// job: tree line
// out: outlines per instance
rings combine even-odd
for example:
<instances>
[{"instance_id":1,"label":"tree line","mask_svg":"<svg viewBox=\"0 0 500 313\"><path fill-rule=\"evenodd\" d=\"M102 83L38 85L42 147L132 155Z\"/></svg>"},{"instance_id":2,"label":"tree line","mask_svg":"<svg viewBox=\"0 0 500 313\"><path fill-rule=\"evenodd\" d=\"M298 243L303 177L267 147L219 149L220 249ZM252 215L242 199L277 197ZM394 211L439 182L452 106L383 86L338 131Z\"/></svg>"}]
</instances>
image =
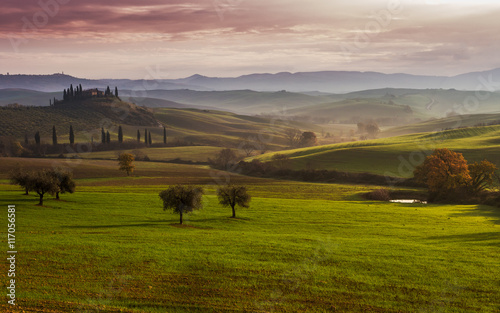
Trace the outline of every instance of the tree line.
<instances>
[{"instance_id":1,"label":"tree line","mask_svg":"<svg viewBox=\"0 0 500 313\"><path fill-rule=\"evenodd\" d=\"M102 127L101 130L101 143L111 143L111 136L110 132ZM148 129L144 129L144 144L151 146L153 143L151 133ZM57 147L58 143L58 136L56 127L53 124L52 131L52 145ZM74 131L72 125L70 125L68 134L69 142L71 145L75 144L75 136ZM124 141L124 135L122 126L121 125L118 127L117 142L122 144ZM41 140L40 131L36 131L34 135L34 140L36 145L41 145ZM163 127L163 143L167 145L167 134L166 127ZM137 130L137 142L141 142L141 134L140 130ZM27 146L29 143L29 138L27 134L25 134L24 142Z\"/></svg>"}]
</instances>

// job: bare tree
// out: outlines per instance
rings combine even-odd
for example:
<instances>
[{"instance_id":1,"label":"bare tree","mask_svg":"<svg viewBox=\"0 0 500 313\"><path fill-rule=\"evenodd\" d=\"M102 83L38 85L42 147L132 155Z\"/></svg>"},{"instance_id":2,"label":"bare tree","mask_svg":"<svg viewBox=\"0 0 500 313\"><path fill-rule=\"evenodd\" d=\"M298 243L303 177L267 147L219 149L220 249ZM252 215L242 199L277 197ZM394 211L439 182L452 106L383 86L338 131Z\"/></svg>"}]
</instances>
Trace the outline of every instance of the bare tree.
<instances>
[{"instance_id":1,"label":"bare tree","mask_svg":"<svg viewBox=\"0 0 500 313\"><path fill-rule=\"evenodd\" d=\"M296 147L299 145L302 133L299 129L295 128L289 128L285 130L284 134L290 147Z\"/></svg>"},{"instance_id":2,"label":"bare tree","mask_svg":"<svg viewBox=\"0 0 500 313\"><path fill-rule=\"evenodd\" d=\"M241 145L241 149L245 152L246 157L250 157L259 145L256 141L250 138L248 139L244 139Z\"/></svg>"},{"instance_id":3,"label":"bare tree","mask_svg":"<svg viewBox=\"0 0 500 313\"><path fill-rule=\"evenodd\" d=\"M217 154L215 159L214 160L210 159L208 160L211 165L217 169L228 170L239 160L233 150L232 150L228 148L222 150Z\"/></svg>"},{"instance_id":4,"label":"bare tree","mask_svg":"<svg viewBox=\"0 0 500 313\"><path fill-rule=\"evenodd\" d=\"M279 169L288 169L290 166L291 160L289 156L284 154L276 153L278 154L274 154L271 159L272 164L278 168Z\"/></svg>"},{"instance_id":5,"label":"bare tree","mask_svg":"<svg viewBox=\"0 0 500 313\"><path fill-rule=\"evenodd\" d=\"M236 204L242 207L248 208L251 200L251 196L247 192L247 188L244 186L227 185L219 188L218 187L217 194L220 204L226 207L231 207L232 211L232 218L236 218L235 208Z\"/></svg>"},{"instance_id":6,"label":"bare tree","mask_svg":"<svg viewBox=\"0 0 500 313\"><path fill-rule=\"evenodd\" d=\"M56 181L56 183L58 187L58 189L55 194L56 194L56 199L59 200L59 194L68 192L69 193L74 193L76 186L76 185L73 179L73 174L69 171L59 168L57 168L49 172L53 175L53 176Z\"/></svg>"}]
</instances>

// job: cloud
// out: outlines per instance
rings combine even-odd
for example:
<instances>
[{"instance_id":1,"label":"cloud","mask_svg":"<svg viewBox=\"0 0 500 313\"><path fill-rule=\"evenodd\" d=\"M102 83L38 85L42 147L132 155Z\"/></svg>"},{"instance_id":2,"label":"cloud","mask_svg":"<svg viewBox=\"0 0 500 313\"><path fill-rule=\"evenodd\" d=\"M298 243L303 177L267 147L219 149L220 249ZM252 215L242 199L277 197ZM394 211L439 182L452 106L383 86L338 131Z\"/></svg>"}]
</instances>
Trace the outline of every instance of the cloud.
<instances>
[{"instance_id":1,"label":"cloud","mask_svg":"<svg viewBox=\"0 0 500 313\"><path fill-rule=\"evenodd\" d=\"M83 60L91 60L107 75L109 68L128 75L151 64L159 64L172 70L172 75L187 76L198 71L204 74L234 75L260 71L270 71L347 70L362 70L399 71L439 73L442 68L453 74L500 65L498 56L500 19L500 5L484 3L477 5L463 1L459 4L436 0L432 6L427 1L403 0L396 13L390 11L397 0L378 1L352 0L346 4L339 1L311 0L306 2L297 0L168 0L148 0L70 1L66 4L44 10L36 0L2 0L0 4L0 52L4 57L13 56L9 71L16 72L15 67L30 69L43 67L30 61L30 57L42 55L47 58L43 68L62 67L89 74L89 70L66 61L77 56ZM356 47L348 60L342 46ZM19 50L16 55L8 39L17 40ZM47 4L55 4L64 0L41 0Z\"/></svg>"}]
</instances>

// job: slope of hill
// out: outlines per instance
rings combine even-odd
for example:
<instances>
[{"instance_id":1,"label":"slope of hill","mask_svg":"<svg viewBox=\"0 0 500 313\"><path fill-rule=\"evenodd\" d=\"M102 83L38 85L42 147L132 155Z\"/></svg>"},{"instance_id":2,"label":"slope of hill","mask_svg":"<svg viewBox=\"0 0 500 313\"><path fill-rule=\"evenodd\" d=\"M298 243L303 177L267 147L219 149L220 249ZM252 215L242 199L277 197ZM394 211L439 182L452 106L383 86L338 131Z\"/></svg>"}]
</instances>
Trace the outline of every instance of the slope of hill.
<instances>
[{"instance_id":1,"label":"slope of hill","mask_svg":"<svg viewBox=\"0 0 500 313\"><path fill-rule=\"evenodd\" d=\"M351 99L330 103L326 103L295 109L288 111L292 115L311 118L316 121L321 121L326 123L332 121L343 123L356 123L364 120L373 119L377 120L381 124L397 125L417 121L429 117L417 111L415 113L410 106L397 104L390 100L382 98L376 99Z\"/></svg>"},{"instance_id":2,"label":"slope of hill","mask_svg":"<svg viewBox=\"0 0 500 313\"><path fill-rule=\"evenodd\" d=\"M60 99L62 92L52 92L50 93L24 89L0 89L0 106L3 106L16 103L28 106L49 106L50 104L49 100L53 99L55 97Z\"/></svg>"},{"instance_id":3,"label":"slope of hill","mask_svg":"<svg viewBox=\"0 0 500 313\"><path fill-rule=\"evenodd\" d=\"M367 172L390 176L411 177L414 169L436 148L448 148L463 153L466 159L470 161L479 161L486 159L500 167L500 126L481 127L469 128L432 133L422 133L382 139L314 147L279 152L289 156L292 160L292 166L297 169L309 168L322 169L332 169L353 172ZM271 153L256 157L263 161L269 161L274 154Z\"/></svg>"},{"instance_id":4,"label":"slope of hill","mask_svg":"<svg viewBox=\"0 0 500 313\"><path fill-rule=\"evenodd\" d=\"M482 114L464 115L460 115L439 119L432 119L427 121L404 126L401 126L387 129L380 135L387 136L393 136L417 133L441 131L447 129L453 129L465 127L471 127L479 125L487 125L491 123L500 124L500 113L498 114Z\"/></svg>"},{"instance_id":5,"label":"slope of hill","mask_svg":"<svg viewBox=\"0 0 500 313\"><path fill-rule=\"evenodd\" d=\"M250 138L255 147L263 144L269 149L281 149L285 147L286 141L284 134L284 130L291 127L303 130L316 131L320 131L319 127L315 125L291 121L283 121L242 115L221 111L190 109L155 109L155 117L167 127L167 135L171 138L182 138L186 141L201 144L216 146L228 146L237 147Z\"/></svg>"},{"instance_id":6,"label":"slope of hill","mask_svg":"<svg viewBox=\"0 0 500 313\"><path fill-rule=\"evenodd\" d=\"M19 138L23 138L26 133L31 139L33 134L38 130L42 136L50 136L53 124L58 128L69 129L69 125L73 125L75 131L91 130L118 124L157 126L158 124L152 112L148 109L124 102L114 98L104 99L91 99L53 106L47 107L24 107L14 108L0 107L0 136L13 136Z\"/></svg>"},{"instance_id":7,"label":"slope of hill","mask_svg":"<svg viewBox=\"0 0 500 313\"><path fill-rule=\"evenodd\" d=\"M71 124L77 136L77 140L90 140L81 136L87 133L93 134L94 140L99 140L101 127L106 128L116 141L118 124L122 126L125 140L135 140L138 129L143 137L145 127L151 135L153 143L163 142L163 125L166 129L169 143L180 141L200 145L238 147L250 138L257 150L282 149L286 144L284 130L291 127L312 131L322 131L315 125L289 121L285 121L241 115L227 112L211 110L162 108L152 109L142 107L119 100L114 98L96 98L48 107L20 107L16 108L0 107L0 136L12 136L22 141L26 134L31 142L36 131L40 131L43 141L51 142L52 126L56 126L61 142L68 142L66 134Z\"/></svg>"},{"instance_id":8,"label":"slope of hill","mask_svg":"<svg viewBox=\"0 0 500 313\"><path fill-rule=\"evenodd\" d=\"M147 97L161 99L194 106L198 107L207 106L216 108L227 111L233 111L245 114L254 114L267 113L275 111L283 112L290 109L312 105L330 101L331 102L330 98L325 96L311 96L303 94L283 91L277 92L258 92L250 90L214 91L196 91L183 89L185 90L155 90L147 91ZM120 93L132 98L132 91L124 90ZM150 106L146 101L145 105Z\"/></svg>"}]
</instances>

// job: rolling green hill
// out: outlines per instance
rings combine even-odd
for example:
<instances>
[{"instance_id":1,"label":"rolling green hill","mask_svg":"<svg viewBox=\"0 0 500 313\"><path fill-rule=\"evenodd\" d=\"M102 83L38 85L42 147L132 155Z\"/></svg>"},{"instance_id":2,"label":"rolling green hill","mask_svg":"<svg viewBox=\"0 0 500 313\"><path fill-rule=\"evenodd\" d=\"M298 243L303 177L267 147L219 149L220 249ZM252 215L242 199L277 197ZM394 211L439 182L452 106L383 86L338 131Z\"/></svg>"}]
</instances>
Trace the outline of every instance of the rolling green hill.
<instances>
[{"instance_id":1,"label":"rolling green hill","mask_svg":"<svg viewBox=\"0 0 500 313\"><path fill-rule=\"evenodd\" d=\"M24 107L14 108L0 107L0 136L13 136L17 138L23 138L26 133L31 139L36 131L40 131L41 136L46 137L51 136L52 126L55 125L57 129L68 129L71 124L75 132L88 131L103 127L108 128L113 125L122 124L136 125L157 126L158 124L151 110L121 101L115 98L108 98L104 99L91 99L47 107Z\"/></svg>"},{"instance_id":2,"label":"rolling green hill","mask_svg":"<svg viewBox=\"0 0 500 313\"><path fill-rule=\"evenodd\" d=\"M486 159L494 163L500 168L500 126L486 126L445 131L433 133L422 133L389 138L313 147L279 152L289 156L292 160L292 166L297 169L309 168L339 170L353 172L366 172L384 175L403 177L411 177L415 167L422 163L426 155L438 148L447 148L463 153L465 158L470 161L479 161ZM263 161L269 161L274 153L270 153L255 157Z\"/></svg>"},{"instance_id":3,"label":"rolling green hill","mask_svg":"<svg viewBox=\"0 0 500 313\"><path fill-rule=\"evenodd\" d=\"M277 149L282 148L286 145L286 141L284 137L284 130L291 127L312 131L320 131L320 128L312 124L255 117L220 111L191 109L157 109L154 116L162 123L167 126L167 137L182 138L186 141L214 146L239 146L243 140L251 137L265 143L269 149Z\"/></svg>"},{"instance_id":4,"label":"rolling green hill","mask_svg":"<svg viewBox=\"0 0 500 313\"><path fill-rule=\"evenodd\" d=\"M43 142L51 142L52 126L56 126L60 143L68 142L68 132L70 124L75 132L77 142L82 140L89 141L88 133L92 134L95 140L99 140L101 127L109 130L114 142L117 137L118 125L122 126L125 140L135 140L138 129L143 137L145 127L151 134L153 143L163 142L163 125L167 130L167 139L169 143L180 141L201 145L221 147L226 146L237 147L246 139L251 137L266 145L265 149L282 149L286 143L283 133L286 128L292 127L310 131L320 131L320 128L312 124L240 115L227 112L211 110L161 108L151 109L137 106L114 98L110 99L94 99L48 107L20 107L16 108L0 107L0 136L12 136L22 141L25 133L32 142L35 131L40 131Z\"/></svg>"},{"instance_id":5,"label":"rolling green hill","mask_svg":"<svg viewBox=\"0 0 500 313\"><path fill-rule=\"evenodd\" d=\"M404 126L396 127L385 130L382 134L384 136L391 136L408 134L426 132L439 131L447 129L452 129L464 127L472 127L481 124L500 123L500 114L475 114L473 115L461 115L438 119L432 119L427 121Z\"/></svg>"}]
</instances>

